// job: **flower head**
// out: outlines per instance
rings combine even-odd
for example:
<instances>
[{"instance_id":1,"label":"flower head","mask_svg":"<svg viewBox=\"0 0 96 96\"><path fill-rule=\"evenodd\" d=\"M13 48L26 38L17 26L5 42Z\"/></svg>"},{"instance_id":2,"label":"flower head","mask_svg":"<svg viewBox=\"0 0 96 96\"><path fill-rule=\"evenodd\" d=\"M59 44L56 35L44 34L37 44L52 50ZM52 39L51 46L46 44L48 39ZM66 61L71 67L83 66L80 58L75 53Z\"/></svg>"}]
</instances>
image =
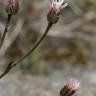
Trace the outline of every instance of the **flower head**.
<instances>
[{"instance_id":1,"label":"flower head","mask_svg":"<svg viewBox=\"0 0 96 96\"><path fill-rule=\"evenodd\" d=\"M60 96L70 96L74 94L80 87L80 83L76 80L75 79L71 79L61 90L60 92Z\"/></svg>"},{"instance_id":2,"label":"flower head","mask_svg":"<svg viewBox=\"0 0 96 96\"><path fill-rule=\"evenodd\" d=\"M5 6L4 4L6 12L9 14L14 15L18 12L19 8L19 4L18 0L5 0Z\"/></svg>"},{"instance_id":3,"label":"flower head","mask_svg":"<svg viewBox=\"0 0 96 96\"><path fill-rule=\"evenodd\" d=\"M50 2L50 7L49 12L47 18L50 23L55 23L59 20L59 16L62 9L63 9L69 4L64 2L66 1L64 0L49 0Z\"/></svg>"}]
</instances>

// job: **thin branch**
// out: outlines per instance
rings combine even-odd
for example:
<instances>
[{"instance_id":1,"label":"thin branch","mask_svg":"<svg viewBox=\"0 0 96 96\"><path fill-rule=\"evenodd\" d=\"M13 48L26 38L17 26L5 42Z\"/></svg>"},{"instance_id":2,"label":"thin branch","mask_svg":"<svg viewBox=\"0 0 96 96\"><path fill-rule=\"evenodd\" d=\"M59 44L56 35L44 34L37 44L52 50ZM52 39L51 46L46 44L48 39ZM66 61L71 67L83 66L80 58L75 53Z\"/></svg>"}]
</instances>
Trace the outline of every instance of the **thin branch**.
<instances>
[{"instance_id":1,"label":"thin branch","mask_svg":"<svg viewBox=\"0 0 96 96\"><path fill-rule=\"evenodd\" d=\"M21 19L18 19L16 26L13 31L10 35L11 36L5 36L7 37L3 45L2 44L2 48L0 50L0 56L4 56L9 47L11 46L16 39L20 33L23 26L24 20L20 18Z\"/></svg>"},{"instance_id":2,"label":"thin branch","mask_svg":"<svg viewBox=\"0 0 96 96\"><path fill-rule=\"evenodd\" d=\"M9 24L12 16L11 14L8 14L7 22L6 23L3 35L1 39L0 45L0 49L2 47L6 34L8 31Z\"/></svg>"},{"instance_id":3,"label":"thin branch","mask_svg":"<svg viewBox=\"0 0 96 96\"><path fill-rule=\"evenodd\" d=\"M43 35L44 36L40 36L42 37L36 42L38 43L34 43L36 44L24 55L19 59L13 62L14 61L10 61L13 63L9 63L4 73L2 74L1 74L0 78L1 78L7 74L10 70L22 61L28 56L36 49L46 36L53 24L51 24L49 23Z\"/></svg>"}]
</instances>

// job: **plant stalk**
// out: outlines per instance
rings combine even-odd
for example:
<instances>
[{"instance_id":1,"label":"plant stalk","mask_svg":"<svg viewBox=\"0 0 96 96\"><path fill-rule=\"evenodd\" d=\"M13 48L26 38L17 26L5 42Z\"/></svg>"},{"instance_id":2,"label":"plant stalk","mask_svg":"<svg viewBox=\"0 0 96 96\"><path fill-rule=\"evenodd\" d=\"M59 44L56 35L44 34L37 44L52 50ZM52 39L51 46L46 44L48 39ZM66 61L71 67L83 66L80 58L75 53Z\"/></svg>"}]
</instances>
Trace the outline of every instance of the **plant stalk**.
<instances>
[{"instance_id":1,"label":"plant stalk","mask_svg":"<svg viewBox=\"0 0 96 96\"><path fill-rule=\"evenodd\" d=\"M2 47L4 40L6 36L6 34L8 31L9 24L12 16L13 15L9 14L8 15L7 21L5 27L4 32L1 38L0 49Z\"/></svg>"},{"instance_id":2,"label":"plant stalk","mask_svg":"<svg viewBox=\"0 0 96 96\"><path fill-rule=\"evenodd\" d=\"M41 37L37 42L38 43L34 43L36 44L26 53L24 54L26 55L24 55L19 59L13 62L11 61L8 65L4 73L0 75L0 79L6 75L11 69L21 62L28 56L36 49L46 36L53 24L50 24L50 22L47 26L47 27L44 33Z\"/></svg>"},{"instance_id":3,"label":"plant stalk","mask_svg":"<svg viewBox=\"0 0 96 96\"><path fill-rule=\"evenodd\" d=\"M38 43L34 43L36 44L32 47L34 48L32 48L23 56L18 60L15 62L14 62L12 66L14 67L15 66L23 60L28 56L36 49L46 36L50 29L52 25L52 24L49 23L43 35L37 42Z\"/></svg>"}]
</instances>

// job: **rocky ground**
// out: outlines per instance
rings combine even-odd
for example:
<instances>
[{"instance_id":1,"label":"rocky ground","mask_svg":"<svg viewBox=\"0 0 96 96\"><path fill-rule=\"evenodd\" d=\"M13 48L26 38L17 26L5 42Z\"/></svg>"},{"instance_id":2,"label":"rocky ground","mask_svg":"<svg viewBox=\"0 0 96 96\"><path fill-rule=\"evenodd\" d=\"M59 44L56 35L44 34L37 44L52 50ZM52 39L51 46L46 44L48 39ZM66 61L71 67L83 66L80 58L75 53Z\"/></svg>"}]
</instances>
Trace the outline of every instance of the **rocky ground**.
<instances>
[{"instance_id":1,"label":"rocky ground","mask_svg":"<svg viewBox=\"0 0 96 96\"><path fill-rule=\"evenodd\" d=\"M67 65L62 72L60 71L55 71L51 74L53 75L47 76L33 76L21 74L21 72L17 71L19 72L11 72L5 76L5 77L0 80L0 96L59 96L59 92L60 90L66 82L68 79L69 78L75 78L79 80L81 84L81 86L77 93L76 92L75 96L96 96L96 72L95 67L90 67L90 66L88 67L84 66L86 67L79 65L77 65L73 68L72 66L74 65L71 66Z\"/></svg>"}]
</instances>

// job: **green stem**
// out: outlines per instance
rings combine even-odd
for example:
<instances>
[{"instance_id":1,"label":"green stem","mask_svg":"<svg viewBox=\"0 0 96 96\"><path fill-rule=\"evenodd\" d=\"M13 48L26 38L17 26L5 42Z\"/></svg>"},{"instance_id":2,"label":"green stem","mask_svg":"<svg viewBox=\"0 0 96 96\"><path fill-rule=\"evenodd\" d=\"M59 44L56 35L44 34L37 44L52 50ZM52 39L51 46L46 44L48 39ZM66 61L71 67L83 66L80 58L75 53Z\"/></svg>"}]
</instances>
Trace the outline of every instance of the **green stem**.
<instances>
[{"instance_id":1,"label":"green stem","mask_svg":"<svg viewBox=\"0 0 96 96\"><path fill-rule=\"evenodd\" d=\"M19 59L14 62L10 63L10 66L8 65L4 73L3 74L2 73L0 77L2 78L4 76L14 67L22 61L28 56L36 49L46 36L50 29L53 24L51 24L49 23L43 35L44 36L40 36L42 37L36 42L38 43L34 43L36 44L24 55ZM8 66L9 66L9 67L8 68Z\"/></svg>"},{"instance_id":2,"label":"green stem","mask_svg":"<svg viewBox=\"0 0 96 96\"><path fill-rule=\"evenodd\" d=\"M8 31L9 24L12 16L11 14L8 14L7 22L6 23L3 35L1 39L0 48L2 47L6 34Z\"/></svg>"}]
</instances>

